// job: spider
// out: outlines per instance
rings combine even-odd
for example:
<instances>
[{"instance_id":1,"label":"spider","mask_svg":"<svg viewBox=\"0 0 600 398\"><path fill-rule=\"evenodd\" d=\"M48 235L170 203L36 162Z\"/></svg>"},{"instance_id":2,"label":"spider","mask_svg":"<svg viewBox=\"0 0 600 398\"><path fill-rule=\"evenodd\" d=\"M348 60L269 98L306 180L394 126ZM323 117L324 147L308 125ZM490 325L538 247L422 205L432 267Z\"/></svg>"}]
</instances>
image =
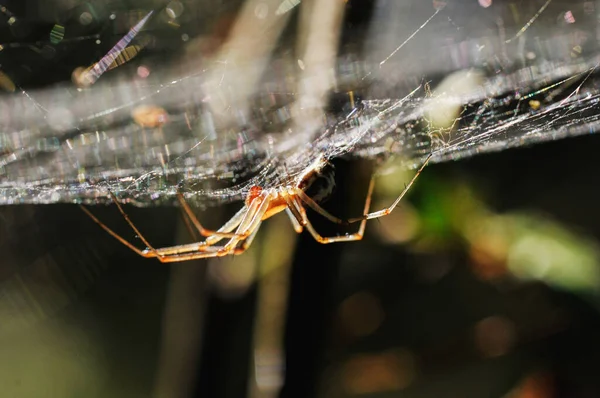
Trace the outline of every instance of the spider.
<instances>
[{"instance_id":1,"label":"spider","mask_svg":"<svg viewBox=\"0 0 600 398\"><path fill-rule=\"evenodd\" d=\"M306 229L316 241L323 244L362 240L367 220L389 215L408 191L432 157L431 153L398 197L390 206L381 210L369 213L369 209L374 185L374 178L372 177L369 185L362 216L345 220L338 218L321 207L317 202L326 199L333 191L334 181L332 172L326 173L327 161L322 158L318 159L290 185L277 188L263 188L259 186L252 186L248 193L243 207L217 231L208 230L202 226L181 193L176 196L187 219L185 223L190 224L206 239L199 242L160 248L154 248L144 237L128 216L114 194L109 193L123 217L147 248L143 250L136 247L103 223L84 206L80 205L81 209L95 222L113 237L139 255L148 258L156 258L162 262L177 262L197 259L241 254L250 247L262 222L276 214L285 211L289 217L295 231L301 234ZM357 232L339 236L324 237L316 231L307 216L305 205L334 223L344 225L360 222ZM319 180L323 183L312 197L306 194L307 189L316 186L315 182Z\"/></svg>"}]
</instances>

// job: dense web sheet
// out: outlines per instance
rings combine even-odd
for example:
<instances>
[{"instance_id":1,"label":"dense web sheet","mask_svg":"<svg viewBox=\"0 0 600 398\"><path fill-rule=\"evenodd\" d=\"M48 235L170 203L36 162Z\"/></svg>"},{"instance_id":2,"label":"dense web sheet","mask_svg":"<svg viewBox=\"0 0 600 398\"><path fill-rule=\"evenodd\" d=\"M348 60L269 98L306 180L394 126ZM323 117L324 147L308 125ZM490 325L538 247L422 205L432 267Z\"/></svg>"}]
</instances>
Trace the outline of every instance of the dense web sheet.
<instances>
[{"instance_id":1,"label":"dense web sheet","mask_svg":"<svg viewBox=\"0 0 600 398\"><path fill-rule=\"evenodd\" d=\"M151 42L145 32L161 37L160 24L178 19L175 10L167 8L141 9L118 45L119 54L137 44L136 52L120 63L114 53L87 69L96 72L92 81L60 83L44 89L23 89L15 84L13 93L0 97L0 204L73 202L93 204L110 202L109 192L114 192L122 201L142 206L173 203L178 191L200 206L242 199L251 186L288 186L319 158L358 157L384 160L394 155L402 158L408 168L418 166L430 153L434 162L454 160L477 154L595 132L599 118L597 66L599 59L595 2L535 1L515 11L505 2L478 1L434 2L397 2L380 0L360 27L348 27L341 21L345 5L325 6L325 2L244 2L227 39L217 52L201 57L193 47L203 36L181 44L188 53L173 52L167 62L141 50ZM292 40L283 33L297 11L300 15ZM148 113L151 121L140 121L139 111Z\"/></svg>"}]
</instances>

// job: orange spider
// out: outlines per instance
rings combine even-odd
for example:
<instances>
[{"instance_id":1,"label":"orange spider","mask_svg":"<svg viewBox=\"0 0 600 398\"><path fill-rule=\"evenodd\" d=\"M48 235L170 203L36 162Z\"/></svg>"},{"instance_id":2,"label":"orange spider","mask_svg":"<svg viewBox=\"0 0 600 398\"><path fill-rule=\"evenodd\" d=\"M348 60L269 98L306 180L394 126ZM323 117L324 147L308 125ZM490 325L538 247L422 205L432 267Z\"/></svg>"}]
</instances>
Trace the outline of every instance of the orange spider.
<instances>
[{"instance_id":1,"label":"orange spider","mask_svg":"<svg viewBox=\"0 0 600 398\"><path fill-rule=\"evenodd\" d=\"M327 163L325 159L318 159L302 174L297 178L295 184L276 188L251 187L246 198L244 206L228 221L216 231L208 230L201 225L181 193L176 195L186 216L198 232L206 238L204 241L161 248L155 248L147 241L127 215L113 193L109 193L126 221L147 247L144 251L139 249L105 225L85 207L80 205L83 211L113 237L138 254L147 258L156 258L162 262L177 262L197 259L241 254L249 248L262 222L280 212L286 211L296 232L301 233L305 227L316 241L323 244L337 242L362 240L367 220L389 215L408 191L433 155L429 155L409 183L395 201L389 207L369 214L370 203L374 185L374 178L370 182L364 207L363 216L346 220L334 216L321 207L317 202L331 194L333 187L333 176L320 174ZM304 205L306 205L332 222L345 225L357 222L361 222L357 232L341 236L323 237L314 228L308 218ZM311 198L305 192L319 178L324 178L326 185ZM225 244L217 245L225 239Z\"/></svg>"}]
</instances>

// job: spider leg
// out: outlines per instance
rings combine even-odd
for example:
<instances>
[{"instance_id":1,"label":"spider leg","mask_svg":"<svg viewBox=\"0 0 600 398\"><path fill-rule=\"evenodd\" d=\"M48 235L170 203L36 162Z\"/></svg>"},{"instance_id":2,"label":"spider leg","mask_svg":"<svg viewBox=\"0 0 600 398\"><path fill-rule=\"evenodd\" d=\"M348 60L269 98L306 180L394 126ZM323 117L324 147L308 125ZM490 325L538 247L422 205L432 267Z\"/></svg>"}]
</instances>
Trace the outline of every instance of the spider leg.
<instances>
[{"instance_id":1,"label":"spider leg","mask_svg":"<svg viewBox=\"0 0 600 398\"><path fill-rule=\"evenodd\" d=\"M83 205L78 205L83 211L85 213L104 230L124 245L139 255L143 257L150 258L156 256L154 252L149 252L140 250L111 229L103 223L95 216Z\"/></svg>"},{"instance_id":2,"label":"spider leg","mask_svg":"<svg viewBox=\"0 0 600 398\"><path fill-rule=\"evenodd\" d=\"M388 207L384 209L370 213L358 218L349 219L347 223L354 223L360 221L382 217L390 214L406 194L419 176L430 160L434 154L429 154L424 162L410 181L405 187L404 189L394 202ZM371 192L369 195L369 199L370 201Z\"/></svg>"},{"instance_id":3,"label":"spider leg","mask_svg":"<svg viewBox=\"0 0 600 398\"><path fill-rule=\"evenodd\" d=\"M348 224L356 221L361 220L366 216L369 209L375 181L372 175L369 185L365 202L364 208L367 209L363 214L363 217L349 220L350 221L343 220L333 215L324 209L311 198L301 189L296 188L291 191L291 195L295 195L303 202L316 212L320 214L327 219L337 224Z\"/></svg>"},{"instance_id":4,"label":"spider leg","mask_svg":"<svg viewBox=\"0 0 600 398\"><path fill-rule=\"evenodd\" d=\"M255 231L260 224L271 203L271 192L266 191L251 202L249 208L250 209L244 218L240 223L235 235L242 236L247 236ZM232 237L229 242L224 245L224 251L228 252L228 254L234 250L238 242L242 240L240 237Z\"/></svg>"},{"instance_id":5,"label":"spider leg","mask_svg":"<svg viewBox=\"0 0 600 398\"><path fill-rule=\"evenodd\" d=\"M326 218L331 221L338 224L345 224L344 220L337 217L328 212L319 205L301 189L297 188L292 191L297 196L307 205L313 210Z\"/></svg>"},{"instance_id":6,"label":"spider leg","mask_svg":"<svg viewBox=\"0 0 600 398\"><path fill-rule=\"evenodd\" d=\"M304 225L302 219L300 212L297 207L295 202L291 199L295 197L293 189L287 189L287 195L284 195L283 197L287 205L286 211L287 209L289 215L298 223L302 226Z\"/></svg>"},{"instance_id":7,"label":"spider leg","mask_svg":"<svg viewBox=\"0 0 600 398\"><path fill-rule=\"evenodd\" d=\"M185 212L181 211L180 213L181 217L190 236L194 242L198 242L200 239L197 234L197 231L194 229L190 220L186 215Z\"/></svg>"},{"instance_id":8,"label":"spider leg","mask_svg":"<svg viewBox=\"0 0 600 398\"><path fill-rule=\"evenodd\" d=\"M187 217L200 234L205 237L213 236L217 237L230 238L235 235L231 233L226 233L215 231L210 230L203 227L194 213L185 199L182 193L177 193L177 198L185 215L187 215Z\"/></svg>"},{"instance_id":9,"label":"spider leg","mask_svg":"<svg viewBox=\"0 0 600 398\"><path fill-rule=\"evenodd\" d=\"M217 256L218 250L223 247L216 247L211 251L205 251L224 238L216 237L212 240L210 235L204 242L200 242L183 245L173 246L151 250L148 249L144 250L139 249L104 224L85 207L80 204L80 208L95 222L103 229L121 243L139 255L146 258L151 258L156 257L160 260L163 256L175 256L179 254L194 252L206 252L206 257L213 257ZM245 205L228 221L216 232L229 233L239 225L242 220L244 215L248 213L248 209Z\"/></svg>"},{"instance_id":10,"label":"spider leg","mask_svg":"<svg viewBox=\"0 0 600 398\"><path fill-rule=\"evenodd\" d=\"M346 224L358 222L367 219L372 219L381 217L390 214L412 186L432 157L432 154L429 154L421 166L408 184L392 205L385 209L371 213L365 214L361 217L352 218L347 220L343 220L331 214L324 209L305 193L302 189L296 188L292 192L303 201L306 205L332 222L339 224ZM374 178L372 177L369 186L366 200L369 205L374 187Z\"/></svg>"},{"instance_id":11,"label":"spider leg","mask_svg":"<svg viewBox=\"0 0 600 398\"><path fill-rule=\"evenodd\" d=\"M248 208L245 206L228 221L219 231L229 232L238 226L238 231L233 236L224 246L211 246L224 238L218 237L212 241L208 242L211 237L208 237L205 242L187 244L158 249L157 252L163 257L178 257L182 258L185 256L205 253L205 256L197 256L192 258L199 258L212 257L229 254L230 248L249 235L250 231L247 226L248 220L251 221L257 213L260 202L255 199ZM186 261L182 259L180 260L171 260L166 262L175 261Z\"/></svg>"},{"instance_id":12,"label":"spider leg","mask_svg":"<svg viewBox=\"0 0 600 398\"><path fill-rule=\"evenodd\" d=\"M268 208L271 202L270 194L268 192L254 199L248 208L248 211L244 214L239 226L234 237L229 240L224 246L220 247L212 246L208 248L211 251L204 251L192 253L180 254L169 254L164 256L158 257L159 261L167 263L172 262L179 262L202 258L219 257L231 254L240 254L249 248ZM241 248L237 248L237 244L244 239L243 236L247 236L244 241Z\"/></svg>"},{"instance_id":13,"label":"spider leg","mask_svg":"<svg viewBox=\"0 0 600 398\"><path fill-rule=\"evenodd\" d=\"M244 215L250 210L245 204L235 215L220 228L217 231L217 233L230 233L239 226L242 220ZM211 236L206 238L207 245L212 245L218 242L223 239L220 237L213 237ZM243 238L245 236L232 233L233 237Z\"/></svg>"},{"instance_id":14,"label":"spider leg","mask_svg":"<svg viewBox=\"0 0 600 398\"><path fill-rule=\"evenodd\" d=\"M164 263L181 262L198 259L210 258L223 256L219 250L213 250L209 251L200 251L192 252L184 254L171 254L162 256L157 258L160 262Z\"/></svg>"},{"instance_id":15,"label":"spider leg","mask_svg":"<svg viewBox=\"0 0 600 398\"><path fill-rule=\"evenodd\" d=\"M164 263L181 262L198 259L221 257L226 255L235 254L233 255L241 254L249 248L258 230L259 223L254 231L252 231L248 237L243 242L242 246L238 248L234 247L232 248L209 246L210 251L200 251L184 253L173 253L158 257L158 260ZM236 244L239 238L232 238L237 240Z\"/></svg>"},{"instance_id":16,"label":"spider leg","mask_svg":"<svg viewBox=\"0 0 600 398\"><path fill-rule=\"evenodd\" d=\"M214 247L212 246L224 238L218 237L212 240L211 239L210 235L205 241L173 246L162 248L157 248L156 251L161 256L170 256L194 252L205 251L211 253L223 248L221 247ZM220 228L218 232L222 232L229 233L240 224L244 216L250 210L245 206L237 212L224 226ZM233 236L237 236L234 233Z\"/></svg>"},{"instance_id":17,"label":"spider leg","mask_svg":"<svg viewBox=\"0 0 600 398\"><path fill-rule=\"evenodd\" d=\"M294 204L297 208L302 218L302 223L317 242L324 244L339 242L357 241L363 239L364 232L366 225L366 219L362 220L362 221L357 232L352 234L348 234L343 236L338 236L324 237L317 232L314 228L307 216L304 208L302 204L298 198L293 198ZM368 212L368 206L369 200L367 202L364 213Z\"/></svg>"},{"instance_id":18,"label":"spider leg","mask_svg":"<svg viewBox=\"0 0 600 398\"><path fill-rule=\"evenodd\" d=\"M301 233L303 232L303 227L300 222L296 215L291 211L289 207L287 209L286 207L286 213L288 216L296 233L300 234ZM289 206L289 202L288 205Z\"/></svg>"},{"instance_id":19,"label":"spider leg","mask_svg":"<svg viewBox=\"0 0 600 398\"><path fill-rule=\"evenodd\" d=\"M125 220L133 230L140 239L146 246L155 256L159 256L159 255L151 244L148 242L135 225L129 218L129 217L124 210L115 195L110 191L108 191L113 201L116 205L119 211ZM148 252L148 250L145 251Z\"/></svg>"},{"instance_id":20,"label":"spider leg","mask_svg":"<svg viewBox=\"0 0 600 398\"><path fill-rule=\"evenodd\" d=\"M239 255L245 252L251 245L257 233L262 222L255 227L255 228L253 232L249 235L247 239L243 241L241 247L234 249L233 255Z\"/></svg>"}]
</instances>

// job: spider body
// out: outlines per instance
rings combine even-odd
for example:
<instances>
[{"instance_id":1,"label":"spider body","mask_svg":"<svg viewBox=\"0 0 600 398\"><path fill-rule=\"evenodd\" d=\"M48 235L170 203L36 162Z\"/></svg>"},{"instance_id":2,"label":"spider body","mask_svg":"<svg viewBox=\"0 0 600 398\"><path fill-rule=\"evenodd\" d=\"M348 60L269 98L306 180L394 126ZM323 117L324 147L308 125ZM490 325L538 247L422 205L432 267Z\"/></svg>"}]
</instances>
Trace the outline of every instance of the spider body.
<instances>
[{"instance_id":1,"label":"spider body","mask_svg":"<svg viewBox=\"0 0 600 398\"><path fill-rule=\"evenodd\" d=\"M279 189L272 189L266 190L259 186L252 186L250 192L246 200L246 205L250 206L254 200L268 200L269 203L265 212L261 219L263 221L285 210L288 206L285 197L286 193L285 190ZM261 195L266 196L264 199L260 199Z\"/></svg>"},{"instance_id":2,"label":"spider body","mask_svg":"<svg viewBox=\"0 0 600 398\"><path fill-rule=\"evenodd\" d=\"M268 195L269 204L265 213L262 217L263 221L289 208L290 200L301 190L316 203L324 203L332 194L335 187L335 178L334 169L331 164L320 158L304 173L299 176L295 184L269 190ZM261 186L252 186L250 189L245 201L246 206L250 206L252 202L266 192Z\"/></svg>"},{"instance_id":3,"label":"spider body","mask_svg":"<svg viewBox=\"0 0 600 398\"><path fill-rule=\"evenodd\" d=\"M362 216L347 220L343 220L329 213L318 204L328 198L333 192L335 185L333 169L324 158L319 158L290 184L275 188L265 188L253 185L249 190L243 207L217 231L208 230L201 225L181 193L177 196L191 231L195 230L206 238L195 243L159 248L155 248L147 241L127 215L114 195L110 194L124 218L147 248L141 250L116 233L99 220L86 208L81 205L82 210L111 235L142 257L155 258L162 262L177 262L197 259L240 254L249 248L262 222L276 214L286 211L295 231L300 234L305 228L316 241L323 244L346 241L362 240L367 220L387 215L394 209L418 177L430 159L430 154L421 167L396 200L387 208L369 214L370 201L374 185L373 178L369 186ZM305 206L309 207L317 213L334 223L345 225L360 222L357 232L338 236L324 237L315 230L307 215Z\"/></svg>"},{"instance_id":4,"label":"spider body","mask_svg":"<svg viewBox=\"0 0 600 398\"><path fill-rule=\"evenodd\" d=\"M302 189L302 190L317 203L323 203L327 201L333 193L336 187L335 178L335 169L331 163L323 161L319 163L317 167L308 173L303 174L296 188Z\"/></svg>"}]
</instances>

